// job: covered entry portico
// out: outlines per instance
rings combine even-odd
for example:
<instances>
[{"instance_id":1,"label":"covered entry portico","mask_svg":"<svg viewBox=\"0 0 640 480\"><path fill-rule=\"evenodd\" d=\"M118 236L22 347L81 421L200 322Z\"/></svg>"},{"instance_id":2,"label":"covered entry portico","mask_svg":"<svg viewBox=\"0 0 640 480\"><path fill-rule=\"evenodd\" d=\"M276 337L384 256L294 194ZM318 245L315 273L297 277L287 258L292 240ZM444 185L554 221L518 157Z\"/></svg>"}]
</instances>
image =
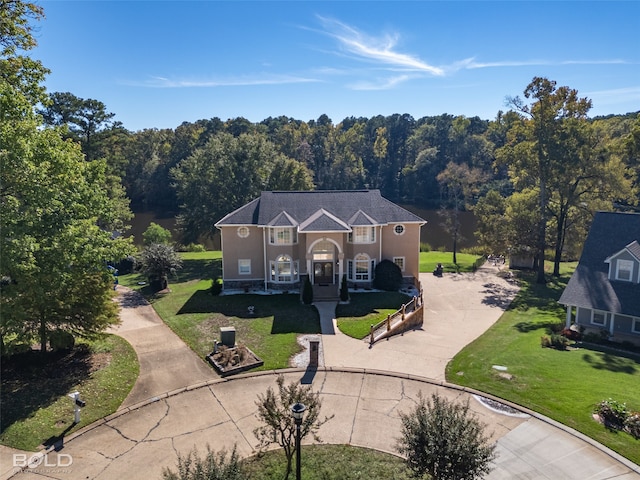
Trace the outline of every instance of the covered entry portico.
<instances>
[{"instance_id":1,"label":"covered entry portico","mask_svg":"<svg viewBox=\"0 0 640 480\"><path fill-rule=\"evenodd\" d=\"M338 283L343 274L343 262L344 254L339 244L335 241L326 237L317 240L310 245L307 257L307 270L310 275L310 280L313 285L333 285Z\"/></svg>"}]
</instances>

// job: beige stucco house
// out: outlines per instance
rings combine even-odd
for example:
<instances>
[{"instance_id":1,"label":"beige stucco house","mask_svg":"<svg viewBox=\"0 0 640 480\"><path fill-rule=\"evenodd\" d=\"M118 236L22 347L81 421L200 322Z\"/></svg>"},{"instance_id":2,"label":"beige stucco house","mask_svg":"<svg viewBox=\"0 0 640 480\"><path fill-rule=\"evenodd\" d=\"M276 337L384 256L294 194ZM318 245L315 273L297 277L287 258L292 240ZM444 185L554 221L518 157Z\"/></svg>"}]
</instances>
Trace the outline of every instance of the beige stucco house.
<instances>
[{"instance_id":1,"label":"beige stucco house","mask_svg":"<svg viewBox=\"0 0 640 480\"><path fill-rule=\"evenodd\" d=\"M338 287L344 274L350 287L371 287L376 264L385 259L391 260L400 267L405 283L416 284L419 274L420 227L427 222L423 219L382 197L379 190L355 190L351 191L268 191L242 207L228 214L214 225L221 231L223 263L223 289L297 290L307 275L313 285Z\"/></svg>"}]
</instances>

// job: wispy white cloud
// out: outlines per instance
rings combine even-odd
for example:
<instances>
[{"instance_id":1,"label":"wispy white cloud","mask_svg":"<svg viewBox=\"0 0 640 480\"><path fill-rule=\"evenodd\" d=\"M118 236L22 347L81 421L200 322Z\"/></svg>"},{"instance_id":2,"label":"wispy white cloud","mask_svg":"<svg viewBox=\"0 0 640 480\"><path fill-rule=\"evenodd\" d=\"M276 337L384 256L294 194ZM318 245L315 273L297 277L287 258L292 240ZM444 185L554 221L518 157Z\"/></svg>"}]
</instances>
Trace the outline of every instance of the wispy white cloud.
<instances>
[{"instance_id":1,"label":"wispy white cloud","mask_svg":"<svg viewBox=\"0 0 640 480\"><path fill-rule=\"evenodd\" d=\"M499 68L508 67L543 66L582 65L604 65L627 64L626 60L618 59L590 60L576 60L554 61L539 59L484 62L476 61L475 56L452 64L442 68L448 73L452 73L458 70L465 69Z\"/></svg>"},{"instance_id":2,"label":"wispy white cloud","mask_svg":"<svg viewBox=\"0 0 640 480\"><path fill-rule=\"evenodd\" d=\"M324 27L322 32L338 41L341 50L357 58L375 62L392 67L400 68L427 73L437 76L444 76L444 71L439 67L430 64L413 55L397 51L397 44L400 36L396 34L392 35L386 34L379 37L373 37L366 34L353 27L332 18L317 16Z\"/></svg>"},{"instance_id":3,"label":"wispy white cloud","mask_svg":"<svg viewBox=\"0 0 640 480\"><path fill-rule=\"evenodd\" d=\"M221 79L196 79L170 78L158 76L151 76L147 81L139 82L124 82L129 85L134 86L160 88L202 88L244 86L255 86L274 85L321 82L321 80L314 78L290 75L280 75L266 74L262 75L246 76L242 77Z\"/></svg>"},{"instance_id":4,"label":"wispy white cloud","mask_svg":"<svg viewBox=\"0 0 640 480\"><path fill-rule=\"evenodd\" d=\"M387 78L378 79L377 81L366 80L364 81L355 82L349 85L350 88L354 90L366 90L370 91L377 90L385 90L393 88L400 84L405 82L409 80L414 77L410 75L400 75Z\"/></svg>"}]
</instances>

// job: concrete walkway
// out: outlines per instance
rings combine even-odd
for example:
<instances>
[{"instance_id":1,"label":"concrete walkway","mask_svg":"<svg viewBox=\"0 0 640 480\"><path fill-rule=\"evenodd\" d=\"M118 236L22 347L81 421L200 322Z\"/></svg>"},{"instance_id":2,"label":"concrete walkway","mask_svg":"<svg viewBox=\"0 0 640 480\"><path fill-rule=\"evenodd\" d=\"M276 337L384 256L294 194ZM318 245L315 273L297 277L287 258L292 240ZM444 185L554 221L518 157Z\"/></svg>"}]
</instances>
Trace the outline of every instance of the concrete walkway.
<instances>
[{"instance_id":1,"label":"concrete walkway","mask_svg":"<svg viewBox=\"0 0 640 480\"><path fill-rule=\"evenodd\" d=\"M409 411L419 391L426 395L436 392L451 399L467 401L497 441L498 456L489 479L599 479L640 480L640 468L580 434L531 412L516 417L495 411L478 401L468 390L443 383L445 366L450 358L497 320L517 289L488 270L482 270L474 275L446 275L442 278L422 276L427 312L423 328L373 345L347 337L336 330L331 306L319 306L322 324L332 325L335 333L322 335L322 356L324 367L315 372L297 368L284 371L287 381L310 381L323 400L323 413L336 416L319 430L321 438L328 443L345 443L392 452L400 430L399 412ZM220 379L158 319L152 309L134 297L121 296L123 324L115 331L132 342L138 353L141 365L140 379L118 412L67 437L61 451L50 453L49 463L54 463L56 453L69 455L74 462L66 468L42 466L21 472L19 478L81 479L160 478L163 466L175 469L177 453L185 455L196 446L202 453L208 444L212 449L231 448L235 443L241 456L252 455L257 442L252 432L257 425L255 400L258 394L275 385L275 372L262 372ZM2 455L2 471L6 472L7 457Z\"/></svg>"},{"instance_id":2,"label":"concrete walkway","mask_svg":"<svg viewBox=\"0 0 640 480\"><path fill-rule=\"evenodd\" d=\"M176 389L220 377L200 358L164 323L153 308L140 293L119 285L117 299L120 306L120 324L107 331L116 334L127 340L137 353L140 369L138 378L132 390L121 406L123 408Z\"/></svg>"}]
</instances>

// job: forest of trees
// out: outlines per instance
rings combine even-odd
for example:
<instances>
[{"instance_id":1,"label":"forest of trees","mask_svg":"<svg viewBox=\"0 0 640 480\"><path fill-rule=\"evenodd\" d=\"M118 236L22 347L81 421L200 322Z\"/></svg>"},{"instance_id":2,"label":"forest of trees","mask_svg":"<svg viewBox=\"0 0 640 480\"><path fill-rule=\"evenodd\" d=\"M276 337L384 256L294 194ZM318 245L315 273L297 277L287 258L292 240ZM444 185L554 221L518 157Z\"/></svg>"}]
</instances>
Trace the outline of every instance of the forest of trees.
<instances>
[{"instance_id":1,"label":"forest of trees","mask_svg":"<svg viewBox=\"0 0 640 480\"><path fill-rule=\"evenodd\" d=\"M390 201L422 207L447 209L444 223L456 239L456 211L473 209L480 220L479 243L493 252L554 250L556 267L562 257L576 258L594 210L630 209L638 204L637 176L640 154L640 112L592 118L588 117L591 101L569 87L557 86L553 80L536 77L524 90L524 98L508 98L509 111L499 111L493 121L445 114L416 119L407 114L362 118L348 117L335 124L326 114L308 122L282 116L252 123L242 117L224 121L216 117L181 124L174 129L146 129L135 132L127 131L101 101L77 98L71 93L50 93L49 102L40 112L45 123L53 126L68 125L67 135L81 144L87 160L105 159L114 183L120 179L134 211L149 210L179 216L187 242L215 234L213 224L227 213L257 197L262 190L347 189L376 188Z\"/></svg>"}]
</instances>

